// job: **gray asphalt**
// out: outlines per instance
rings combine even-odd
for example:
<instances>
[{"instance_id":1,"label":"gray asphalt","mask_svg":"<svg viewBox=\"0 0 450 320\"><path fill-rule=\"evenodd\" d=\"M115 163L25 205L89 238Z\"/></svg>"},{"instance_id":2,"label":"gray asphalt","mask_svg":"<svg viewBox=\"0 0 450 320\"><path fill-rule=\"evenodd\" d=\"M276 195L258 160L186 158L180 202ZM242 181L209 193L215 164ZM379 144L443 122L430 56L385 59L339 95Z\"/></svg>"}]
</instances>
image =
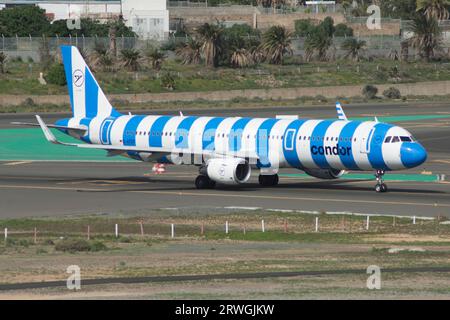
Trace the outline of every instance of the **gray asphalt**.
<instances>
[{"instance_id":1,"label":"gray asphalt","mask_svg":"<svg viewBox=\"0 0 450 320\"><path fill-rule=\"evenodd\" d=\"M333 275L367 275L367 270L351 269L343 269L339 270L303 271L271 272L219 274L189 275L153 276L131 277L102 278L94 279L82 279L82 286L91 285L124 284L171 282L202 281L239 279L255 279L278 278L307 277L315 276L317 277ZM6 284L0 284L0 291L22 290L33 289L54 288L67 286L67 281L43 281L39 282L33 282ZM450 273L450 268L444 267L414 267L412 268L383 268L383 274L388 273Z\"/></svg>"},{"instance_id":2,"label":"gray asphalt","mask_svg":"<svg viewBox=\"0 0 450 320\"><path fill-rule=\"evenodd\" d=\"M172 207L258 207L270 209L292 209L299 210L430 216L450 216L450 118L398 123L412 132L423 144L429 152L429 159L424 165L404 173L419 173L426 171L447 176L447 180L440 183L397 181L388 182L389 192L385 194L378 194L373 191L374 181L353 181L345 180L325 181L282 177L278 187L261 189L256 182L256 174L251 178L251 183L236 187L220 187L214 190L196 190L193 183L197 172L195 167L169 167L166 174L157 176L151 173L151 165L139 163L95 163L43 162L21 163L14 165L0 162L0 217L59 216L71 214L105 213L118 214L144 214L152 209ZM376 105L346 106L346 111L349 117L376 115L381 116L429 114L450 114L450 105ZM299 114L303 117L324 118L335 118L334 106L320 107L243 109L239 110L192 110L184 114L213 115L272 116L278 114ZM33 121L33 115L0 115L0 128L9 127L10 121ZM42 117L49 122L65 116L60 114L46 114ZM153 111L148 113L171 113ZM285 173L295 173L293 169Z\"/></svg>"}]
</instances>

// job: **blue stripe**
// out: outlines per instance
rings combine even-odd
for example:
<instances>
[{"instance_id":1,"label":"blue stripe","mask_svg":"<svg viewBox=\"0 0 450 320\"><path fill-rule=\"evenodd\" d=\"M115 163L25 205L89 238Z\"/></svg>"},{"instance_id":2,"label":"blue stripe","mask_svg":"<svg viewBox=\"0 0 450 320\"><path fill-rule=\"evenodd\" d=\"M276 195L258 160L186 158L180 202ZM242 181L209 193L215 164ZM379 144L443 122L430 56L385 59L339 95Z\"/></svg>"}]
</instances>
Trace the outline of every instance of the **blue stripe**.
<instances>
[{"instance_id":1,"label":"blue stripe","mask_svg":"<svg viewBox=\"0 0 450 320\"><path fill-rule=\"evenodd\" d=\"M267 119L262 123L258 129L256 137L256 152L259 158L257 162L257 167L261 168L262 167L271 167L271 164L269 160L269 138L271 131L273 127L280 119Z\"/></svg>"},{"instance_id":2,"label":"blue stripe","mask_svg":"<svg viewBox=\"0 0 450 320\"><path fill-rule=\"evenodd\" d=\"M199 117L188 117L184 119L183 119L178 126L175 136L175 146L179 148L188 148L189 146L189 132L194 122Z\"/></svg>"},{"instance_id":3,"label":"blue stripe","mask_svg":"<svg viewBox=\"0 0 450 320\"><path fill-rule=\"evenodd\" d=\"M312 133L311 138L311 154L312 158L316 165L320 168L330 168L330 166L326 159L326 156L324 150L324 139L327 129L337 120L325 120L317 124ZM312 149L317 150L316 154L312 153ZM319 151L322 150L322 152Z\"/></svg>"},{"instance_id":4,"label":"blue stripe","mask_svg":"<svg viewBox=\"0 0 450 320\"><path fill-rule=\"evenodd\" d=\"M290 130L294 129L295 131L293 139L293 146L292 144L293 149L289 150L285 149L286 143L291 143L288 141L283 141L283 150L284 156L286 160L291 167L298 168L303 168L303 165L302 165L297 152L298 134L299 131L302 124L306 122L306 120L295 120L288 125L284 134L284 139L290 138L287 135L288 130Z\"/></svg>"},{"instance_id":5,"label":"blue stripe","mask_svg":"<svg viewBox=\"0 0 450 320\"><path fill-rule=\"evenodd\" d=\"M218 118L213 118L209 120L205 127L202 138L202 149L205 150L215 150L215 143L214 145L215 139L216 131L221 122L226 118L220 117L216 117Z\"/></svg>"},{"instance_id":6,"label":"blue stripe","mask_svg":"<svg viewBox=\"0 0 450 320\"><path fill-rule=\"evenodd\" d=\"M62 126L63 126L67 127L70 119L68 118L64 118L66 119L60 119L55 122L55 125ZM67 130L65 129L57 129L60 131L67 134Z\"/></svg>"},{"instance_id":7,"label":"blue stripe","mask_svg":"<svg viewBox=\"0 0 450 320\"><path fill-rule=\"evenodd\" d=\"M72 114L74 111L73 88L73 82L72 84L73 79L72 74L72 50L71 46L61 46L61 49L66 78L67 85L70 98L70 101L72 109Z\"/></svg>"},{"instance_id":8,"label":"blue stripe","mask_svg":"<svg viewBox=\"0 0 450 320\"><path fill-rule=\"evenodd\" d=\"M96 82L88 68L86 66L85 71L86 76L85 91L85 97L86 117L89 118L93 118L97 116L98 112L98 86Z\"/></svg>"},{"instance_id":9,"label":"blue stripe","mask_svg":"<svg viewBox=\"0 0 450 320\"><path fill-rule=\"evenodd\" d=\"M242 139L242 134L245 128L245 127L251 119L252 118L241 118L234 123L231 129L229 137L229 150L232 151L238 151L241 149Z\"/></svg>"},{"instance_id":10,"label":"blue stripe","mask_svg":"<svg viewBox=\"0 0 450 320\"><path fill-rule=\"evenodd\" d=\"M168 121L173 117L170 116L162 116L157 119L156 119L151 128L150 133L149 142L149 146L154 147L162 147L162 135L164 128L164 127Z\"/></svg>"},{"instance_id":11,"label":"blue stripe","mask_svg":"<svg viewBox=\"0 0 450 320\"><path fill-rule=\"evenodd\" d=\"M88 130L86 133L86 135L81 137L81 140L87 143L91 143L91 141L89 137L89 128L90 122L93 120L90 118L83 118L80 122L81 125L83 125L87 126Z\"/></svg>"},{"instance_id":12,"label":"blue stripe","mask_svg":"<svg viewBox=\"0 0 450 320\"><path fill-rule=\"evenodd\" d=\"M123 144L126 146L136 146L136 134L137 128L140 123L140 122L146 117L142 115L138 115L130 118L127 123L124 130L123 135Z\"/></svg>"},{"instance_id":13,"label":"blue stripe","mask_svg":"<svg viewBox=\"0 0 450 320\"><path fill-rule=\"evenodd\" d=\"M374 129L375 129L372 135L372 139L370 141L370 153L368 154L368 158L371 165L374 169L391 170L387 166L384 160L382 152L382 145L388 130L393 127L393 125L381 123L375 125Z\"/></svg>"},{"instance_id":14,"label":"blue stripe","mask_svg":"<svg viewBox=\"0 0 450 320\"><path fill-rule=\"evenodd\" d=\"M342 128L339 138L340 142L339 140L339 146L345 148L346 151L348 148L352 148L352 141L354 138L354 134L357 128L362 122L356 121L351 121ZM353 152L351 150L348 154L344 154L340 153L339 155L341 161L346 168L350 170L360 170L356 163L353 156ZM350 141L346 141L347 138ZM356 148L356 143L354 147Z\"/></svg>"}]
</instances>

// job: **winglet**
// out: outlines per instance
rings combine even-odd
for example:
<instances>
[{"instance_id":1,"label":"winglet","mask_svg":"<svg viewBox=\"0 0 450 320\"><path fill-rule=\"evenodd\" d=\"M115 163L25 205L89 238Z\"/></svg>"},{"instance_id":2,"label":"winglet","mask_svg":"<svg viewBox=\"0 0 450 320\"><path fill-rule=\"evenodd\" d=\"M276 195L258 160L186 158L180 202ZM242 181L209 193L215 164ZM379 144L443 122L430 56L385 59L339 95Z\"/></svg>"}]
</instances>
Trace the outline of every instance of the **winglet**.
<instances>
[{"instance_id":1,"label":"winglet","mask_svg":"<svg viewBox=\"0 0 450 320\"><path fill-rule=\"evenodd\" d=\"M59 143L53 134L44 122L39 115L36 115L36 118L45 136L48 141L54 144L59 144Z\"/></svg>"},{"instance_id":2,"label":"winglet","mask_svg":"<svg viewBox=\"0 0 450 320\"><path fill-rule=\"evenodd\" d=\"M336 110L338 115L338 119L348 121L348 120L342 107L340 103L341 102L336 102Z\"/></svg>"}]
</instances>

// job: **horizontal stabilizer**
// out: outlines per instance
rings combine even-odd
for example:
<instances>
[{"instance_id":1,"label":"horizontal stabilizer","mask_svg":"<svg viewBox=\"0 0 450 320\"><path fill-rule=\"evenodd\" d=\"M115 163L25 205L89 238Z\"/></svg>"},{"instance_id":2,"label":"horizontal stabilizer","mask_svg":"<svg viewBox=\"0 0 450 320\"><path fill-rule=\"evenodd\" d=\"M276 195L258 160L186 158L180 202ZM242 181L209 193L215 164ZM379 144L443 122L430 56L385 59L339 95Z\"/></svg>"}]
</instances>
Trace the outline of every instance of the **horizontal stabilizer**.
<instances>
[{"instance_id":1,"label":"horizontal stabilizer","mask_svg":"<svg viewBox=\"0 0 450 320\"><path fill-rule=\"evenodd\" d=\"M80 134L80 135L84 135L86 133L87 129L88 128L82 127L73 127L57 125L45 125L49 128L51 128L63 130L69 130L74 131ZM40 127L40 124L36 123L20 122L11 122L12 125L25 126Z\"/></svg>"}]
</instances>

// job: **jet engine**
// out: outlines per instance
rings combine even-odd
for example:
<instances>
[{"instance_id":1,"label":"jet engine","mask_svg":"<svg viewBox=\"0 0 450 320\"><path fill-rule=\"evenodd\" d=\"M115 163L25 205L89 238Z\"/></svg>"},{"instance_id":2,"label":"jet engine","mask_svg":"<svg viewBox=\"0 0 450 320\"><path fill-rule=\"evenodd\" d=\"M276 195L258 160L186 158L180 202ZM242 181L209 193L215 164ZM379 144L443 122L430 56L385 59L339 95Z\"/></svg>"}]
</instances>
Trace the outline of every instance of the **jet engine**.
<instances>
[{"instance_id":1,"label":"jet engine","mask_svg":"<svg viewBox=\"0 0 450 320\"><path fill-rule=\"evenodd\" d=\"M309 175L316 178L329 180L333 179L337 179L343 175L345 171L344 170L328 169L308 169L304 170L304 172Z\"/></svg>"},{"instance_id":2,"label":"jet engine","mask_svg":"<svg viewBox=\"0 0 450 320\"><path fill-rule=\"evenodd\" d=\"M251 168L249 164L245 159L237 158L216 158L210 159L207 163L206 170L207 176L212 180L219 183L228 184L239 184L247 182L249 180L251 173Z\"/></svg>"}]
</instances>

